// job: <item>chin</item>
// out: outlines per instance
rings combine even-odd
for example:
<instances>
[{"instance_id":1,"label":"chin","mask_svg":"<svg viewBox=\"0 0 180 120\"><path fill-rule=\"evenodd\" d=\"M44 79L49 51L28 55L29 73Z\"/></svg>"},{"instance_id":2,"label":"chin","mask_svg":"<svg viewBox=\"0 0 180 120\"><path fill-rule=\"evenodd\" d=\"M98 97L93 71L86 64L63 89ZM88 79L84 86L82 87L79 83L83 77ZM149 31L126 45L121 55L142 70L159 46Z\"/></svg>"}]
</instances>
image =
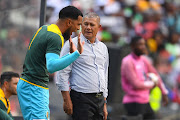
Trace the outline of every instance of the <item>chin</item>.
<instances>
[{"instance_id":1,"label":"chin","mask_svg":"<svg viewBox=\"0 0 180 120\"><path fill-rule=\"evenodd\" d=\"M90 38L93 36L86 34L83 36Z\"/></svg>"},{"instance_id":2,"label":"chin","mask_svg":"<svg viewBox=\"0 0 180 120\"><path fill-rule=\"evenodd\" d=\"M11 95L17 95L17 92L15 92Z\"/></svg>"},{"instance_id":3,"label":"chin","mask_svg":"<svg viewBox=\"0 0 180 120\"><path fill-rule=\"evenodd\" d=\"M91 38L88 36L84 36L85 38L89 40Z\"/></svg>"}]
</instances>

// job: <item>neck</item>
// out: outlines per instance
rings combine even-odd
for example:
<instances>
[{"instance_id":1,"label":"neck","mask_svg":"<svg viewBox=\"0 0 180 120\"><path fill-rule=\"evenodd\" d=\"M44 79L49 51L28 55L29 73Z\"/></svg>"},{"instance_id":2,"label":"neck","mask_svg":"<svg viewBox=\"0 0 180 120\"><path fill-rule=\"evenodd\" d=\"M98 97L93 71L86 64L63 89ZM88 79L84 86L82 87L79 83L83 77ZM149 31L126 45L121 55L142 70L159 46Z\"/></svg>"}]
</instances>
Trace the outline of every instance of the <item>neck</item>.
<instances>
[{"instance_id":1,"label":"neck","mask_svg":"<svg viewBox=\"0 0 180 120\"><path fill-rule=\"evenodd\" d=\"M1 88L4 93L6 99L10 99L8 98L12 95L3 87Z\"/></svg>"},{"instance_id":2,"label":"neck","mask_svg":"<svg viewBox=\"0 0 180 120\"><path fill-rule=\"evenodd\" d=\"M139 57L143 54L138 54L134 52L133 53L134 55L138 57Z\"/></svg>"},{"instance_id":3,"label":"neck","mask_svg":"<svg viewBox=\"0 0 180 120\"><path fill-rule=\"evenodd\" d=\"M56 21L56 24L60 30L63 35L66 30L65 21L61 19L58 19L57 23Z\"/></svg>"},{"instance_id":4,"label":"neck","mask_svg":"<svg viewBox=\"0 0 180 120\"><path fill-rule=\"evenodd\" d=\"M88 39L91 43L95 43L96 38L91 38L93 39Z\"/></svg>"}]
</instances>

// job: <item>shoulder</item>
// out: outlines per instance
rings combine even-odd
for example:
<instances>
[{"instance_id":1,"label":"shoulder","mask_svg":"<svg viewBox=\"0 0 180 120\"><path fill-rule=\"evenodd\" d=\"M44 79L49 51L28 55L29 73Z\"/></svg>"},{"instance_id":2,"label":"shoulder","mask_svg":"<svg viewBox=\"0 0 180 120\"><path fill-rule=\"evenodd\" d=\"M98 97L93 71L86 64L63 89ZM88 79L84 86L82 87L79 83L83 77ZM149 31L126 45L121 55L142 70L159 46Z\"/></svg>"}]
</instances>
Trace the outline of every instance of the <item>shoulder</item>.
<instances>
[{"instance_id":1,"label":"shoulder","mask_svg":"<svg viewBox=\"0 0 180 120\"><path fill-rule=\"evenodd\" d=\"M147 58L149 57L143 55L142 57L141 55L141 58L144 62L149 64L149 63L153 62L149 59L151 58Z\"/></svg>"},{"instance_id":2,"label":"shoulder","mask_svg":"<svg viewBox=\"0 0 180 120\"><path fill-rule=\"evenodd\" d=\"M5 103L6 101L4 97L0 94L0 102Z\"/></svg>"},{"instance_id":3,"label":"shoulder","mask_svg":"<svg viewBox=\"0 0 180 120\"><path fill-rule=\"evenodd\" d=\"M133 59L131 54L129 54L125 56L122 60L125 61L131 61Z\"/></svg>"},{"instance_id":4,"label":"shoulder","mask_svg":"<svg viewBox=\"0 0 180 120\"><path fill-rule=\"evenodd\" d=\"M6 109L5 104L6 100L4 98L0 98L0 109L6 110L4 109Z\"/></svg>"},{"instance_id":5,"label":"shoulder","mask_svg":"<svg viewBox=\"0 0 180 120\"><path fill-rule=\"evenodd\" d=\"M56 40L63 39L60 37L64 37L60 35L52 32L47 32L48 38L51 39L58 39Z\"/></svg>"},{"instance_id":6,"label":"shoulder","mask_svg":"<svg viewBox=\"0 0 180 120\"><path fill-rule=\"evenodd\" d=\"M123 58L122 61L122 65L127 65L132 63L132 58L131 54L129 54Z\"/></svg>"},{"instance_id":7,"label":"shoulder","mask_svg":"<svg viewBox=\"0 0 180 120\"><path fill-rule=\"evenodd\" d=\"M43 26L46 31L48 31L46 33L48 36L48 38L55 39L59 39L63 40L61 39L65 40L64 39L60 31L55 24L50 24L52 25L45 25Z\"/></svg>"},{"instance_id":8,"label":"shoulder","mask_svg":"<svg viewBox=\"0 0 180 120\"><path fill-rule=\"evenodd\" d=\"M107 48L106 44L100 41L99 40L99 44L104 47Z\"/></svg>"},{"instance_id":9,"label":"shoulder","mask_svg":"<svg viewBox=\"0 0 180 120\"><path fill-rule=\"evenodd\" d=\"M0 110L0 120L13 120L13 118L11 114L7 114L7 112L1 109Z\"/></svg>"},{"instance_id":10,"label":"shoulder","mask_svg":"<svg viewBox=\"0 0 180 120\"><path fill-rule=\"evenodd\" d=\"M98 44L98 46L102 48L104 50L108 51L108 49L106 45L107 44L102 43L104 42L99 41Z\"/></svg>"}]
</instances>

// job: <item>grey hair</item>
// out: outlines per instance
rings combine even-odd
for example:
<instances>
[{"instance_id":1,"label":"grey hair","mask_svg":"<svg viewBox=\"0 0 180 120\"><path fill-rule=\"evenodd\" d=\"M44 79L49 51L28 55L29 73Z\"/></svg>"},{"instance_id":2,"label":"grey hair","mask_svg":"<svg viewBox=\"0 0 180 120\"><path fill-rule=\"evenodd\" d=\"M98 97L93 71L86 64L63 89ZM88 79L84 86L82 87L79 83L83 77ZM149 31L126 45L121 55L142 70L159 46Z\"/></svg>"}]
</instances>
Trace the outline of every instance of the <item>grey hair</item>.
<instances>
[{"instance_id":1,"label":"grey hair","mask_svg":"<svg viewBox=\"0 0 180 120\"><path fill-rule=\"evenodd\" d=\"M83 18L84 21L84 18L96 18L98 23L100 24L100 19L99 15L98 15L94 12L88 12L90 13L86 13Z\"/></svg>"}]
</instances>

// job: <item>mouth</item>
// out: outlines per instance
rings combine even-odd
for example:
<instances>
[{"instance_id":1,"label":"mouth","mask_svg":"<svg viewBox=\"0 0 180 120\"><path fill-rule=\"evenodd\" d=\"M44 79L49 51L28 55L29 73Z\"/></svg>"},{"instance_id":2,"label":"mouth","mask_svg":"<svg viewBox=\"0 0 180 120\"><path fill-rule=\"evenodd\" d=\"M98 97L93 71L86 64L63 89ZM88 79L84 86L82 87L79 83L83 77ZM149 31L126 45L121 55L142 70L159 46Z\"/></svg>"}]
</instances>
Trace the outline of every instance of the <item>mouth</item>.
<instances>
[{"instance_id":1,"label":"mouth","mask_svg":"<svg viewBox=\"0 0 180 120\"><path fill-rule=\"evenodd\" d=\"M87 34L92 34L92 32L86 31Z\"/></svg>"}]
</instances>

